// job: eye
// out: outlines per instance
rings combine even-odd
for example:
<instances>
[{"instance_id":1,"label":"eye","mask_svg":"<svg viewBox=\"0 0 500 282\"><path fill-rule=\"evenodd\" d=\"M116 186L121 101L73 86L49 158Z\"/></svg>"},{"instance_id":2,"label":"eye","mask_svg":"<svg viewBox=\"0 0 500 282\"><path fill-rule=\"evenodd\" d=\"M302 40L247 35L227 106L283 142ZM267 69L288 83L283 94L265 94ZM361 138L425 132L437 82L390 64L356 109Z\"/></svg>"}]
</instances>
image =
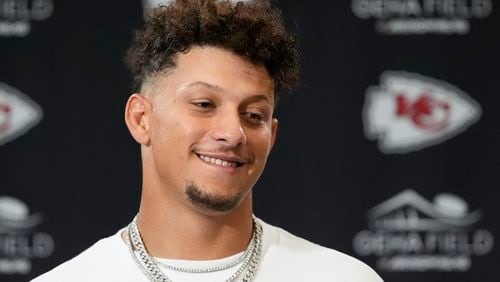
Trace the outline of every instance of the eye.
<instances>
[{"instance_id":1,"label":"eye","mask_svg":"<svg viewBox=\"0 0 500 282\"><path fill-rule=\"evenodd\" d=\"M208 110L214 108L214 104L212 102L208 101L195 101L191 103L193 104L193 105L203 110Z\"/></svg>"},{"instance_id":2,"label":"eye","mask_svg":"<svg viewBox=\"0 0 500 282\"><path fill-rule=\"evenodd\" d=\"M246 112L241 114L245 117L251 122L255 124L260 124L264 123L265 119L264 115L259 113L253 112Z\"/></svg>"}]
</instances>

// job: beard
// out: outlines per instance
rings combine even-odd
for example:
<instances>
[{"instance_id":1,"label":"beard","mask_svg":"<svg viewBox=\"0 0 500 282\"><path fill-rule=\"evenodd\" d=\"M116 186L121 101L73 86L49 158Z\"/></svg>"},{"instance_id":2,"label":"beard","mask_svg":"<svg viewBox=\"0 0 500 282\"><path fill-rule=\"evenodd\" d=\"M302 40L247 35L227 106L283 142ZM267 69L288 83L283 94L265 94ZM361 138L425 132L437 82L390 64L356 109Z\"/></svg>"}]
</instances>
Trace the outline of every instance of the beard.
<instances>
[{"instance_id":1,"label":"beard","mask_svg":"<svg viewBox=\"0 0 500 282\"><path fill-rule=\"evenodd\" d=\"M192 181L186 182L186 187L185 192L187 196L191 203L205 210L215 212L226 212L232 210L238 206L242 197L242 193L240 191L233 196L228 196L226 197L218 195L208 193L199 187L196 183Z\"/></svg>"}]
</instances>

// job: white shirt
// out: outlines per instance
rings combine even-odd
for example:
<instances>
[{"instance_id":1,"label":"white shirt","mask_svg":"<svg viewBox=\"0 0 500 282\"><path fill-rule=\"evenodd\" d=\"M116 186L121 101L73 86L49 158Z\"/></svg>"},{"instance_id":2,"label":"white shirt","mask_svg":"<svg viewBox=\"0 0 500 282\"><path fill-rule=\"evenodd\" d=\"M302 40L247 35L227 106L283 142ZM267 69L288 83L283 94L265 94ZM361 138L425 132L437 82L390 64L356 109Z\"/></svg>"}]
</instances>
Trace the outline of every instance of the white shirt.
<instances>
[{"instance_id":1,"label":"white shirt","mask_svg":"<svg viewBox=\"0 0 500 282\"><path fill-rule=\"evenodd\" d=\"M371 268L354 258L334 250L323 247L293 235L280 228L274 227L258 219L263 229L262 259L254 282L298 281L333 282L379 282L383 281ZM129 282L148 282L147 278L141 271L133 260L126 244L119 235L121 231L112 236L101 240L74 258L60 265L41 276L36 278L31 282L89 282L120 281ZM225 270L211 273L193 274L173 271L162 268L165 274L174 282L219 282L224 281L232 275L239 265ZM169 264L178 266L203 268L215 265L220 265L235 259L239 254L218 260L200 261L176 260L159 259Z\"/></svg>"}]
</instances>

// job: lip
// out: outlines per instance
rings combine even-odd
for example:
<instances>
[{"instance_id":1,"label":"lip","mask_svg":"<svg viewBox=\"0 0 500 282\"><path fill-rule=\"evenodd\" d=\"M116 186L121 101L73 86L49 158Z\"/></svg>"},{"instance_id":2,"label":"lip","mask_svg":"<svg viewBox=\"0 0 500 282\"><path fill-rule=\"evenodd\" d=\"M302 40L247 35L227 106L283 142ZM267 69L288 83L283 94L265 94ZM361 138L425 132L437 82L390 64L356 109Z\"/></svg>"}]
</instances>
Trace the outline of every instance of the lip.
<instances>
[{"instance_id":1,"label":"lip","mask_svg":"<svg viewBox=\"0 0 500 282\"><path fill-rule=\"evenodd\" d=\"M236 162L240 164L239 167L240 167L248 163L248 160L246 159L233 154L227 154L213 153L195 152L195 154L199 157L201 155L213 158L220 159L224 161L232 162Z\"/></svg>"},{"instance_id":2,"label":"lip","mask_svg":"<svg viewBox=\"0 0 500 282\"><path fill-rule=\"evenodd\" d=\"M241 169L247 162L246 160L232 155L207 153L208 154L202 153L195 153L195 154L200 161L206 165L207 165L219 171L224 171L222 172L228 173L232 175L238 173ZM225 166L218 164L212 163L202 159L202 156L218 159L222 161L232 162L236 162L238 164L235 166Z\"/></svg>"}]
</instances>

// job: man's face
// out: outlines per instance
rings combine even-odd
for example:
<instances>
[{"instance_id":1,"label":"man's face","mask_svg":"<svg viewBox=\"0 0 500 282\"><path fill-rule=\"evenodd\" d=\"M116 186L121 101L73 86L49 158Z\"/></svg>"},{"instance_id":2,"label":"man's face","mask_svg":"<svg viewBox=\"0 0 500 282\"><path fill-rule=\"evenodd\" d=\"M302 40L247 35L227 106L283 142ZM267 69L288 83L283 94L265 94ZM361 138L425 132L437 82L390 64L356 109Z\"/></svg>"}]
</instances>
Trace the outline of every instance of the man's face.
<instances>
[{"instance_id":1,"label":"man's face","mask_svg":"<svg viewBox=\"0 0 500 282\"><path fill-rule=\"evenodd\" d=\"M253 64L229 51L213 47L194 47L187 53L178 55L176 67L152 80L143 93L150 104L151 108L148 119L149 127L149 143L142 146L143 156L147 155L151 166L155 171L154 176L161 189L168 189L167 195L175 195L185 202L205 210L221 212L230 210L238 206L247 196L262 172L274 141L277 127L277 120L273 119L274 97L274 84L266 69L262 66Z\"/></svg>"}]
</instances>

